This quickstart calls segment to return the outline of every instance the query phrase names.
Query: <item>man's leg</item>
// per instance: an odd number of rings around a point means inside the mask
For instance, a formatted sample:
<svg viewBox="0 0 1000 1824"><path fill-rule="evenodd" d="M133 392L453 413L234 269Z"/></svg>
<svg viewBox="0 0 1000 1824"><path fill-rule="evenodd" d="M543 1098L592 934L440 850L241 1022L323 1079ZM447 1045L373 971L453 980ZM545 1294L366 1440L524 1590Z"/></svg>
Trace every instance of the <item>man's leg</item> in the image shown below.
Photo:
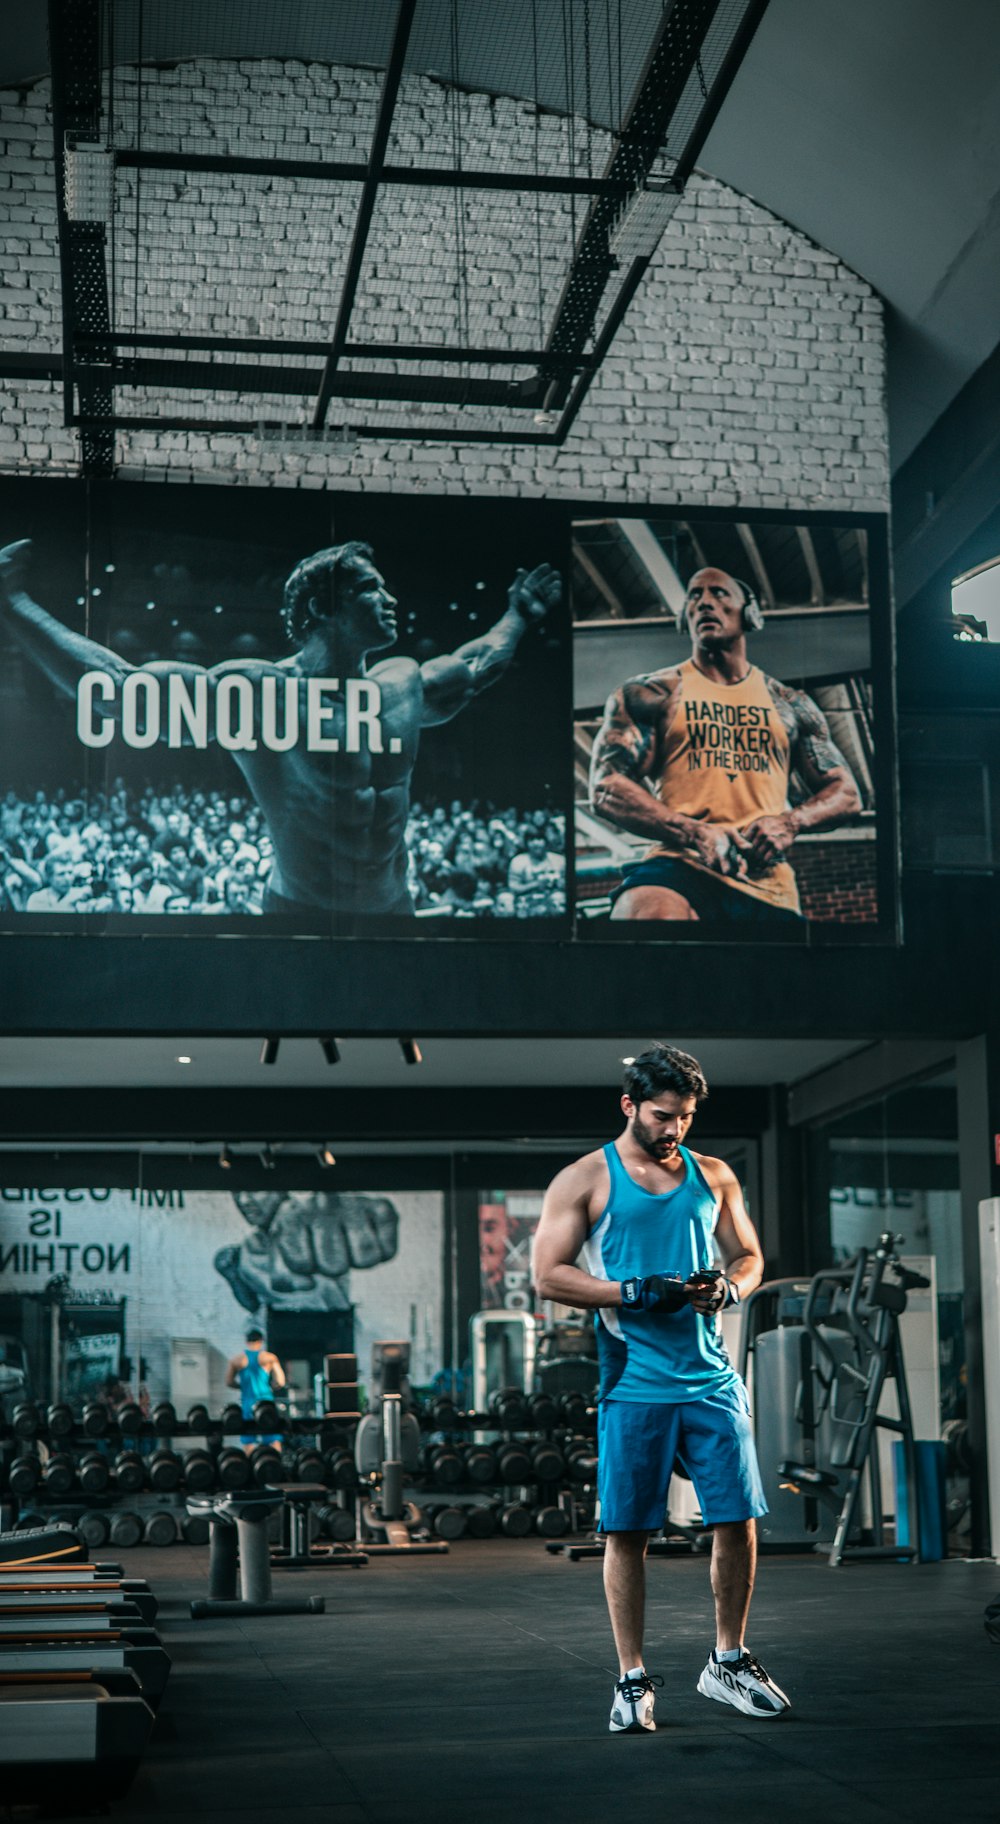
<svg viewBox="0 0 1000 1824"><path fill-rule="evenodd" d="M755 1578L757 1540L755 1520L716 1524L714 1530L711 1564L711 1581L715 1602L718 1652L742 1647Z"/></svg>
<svg viewBox="0 0 1000 1824"><path fill-rule="evenodd" d="M629 888L619 895L612 908L610 918L617 920L663 920L667 921L696 920L698 915L685 897L672 889L650 885Z"/></svg>
<svg viewBox="0 0 1000 1824"><path fill-rule="evenodd" d="M645 1558L649 1535L645 1531L611 1532L606 1539L603 1570L605 1593L618 1656L621 1675L643 1665L643 1647L645 1588Z"/></svg>

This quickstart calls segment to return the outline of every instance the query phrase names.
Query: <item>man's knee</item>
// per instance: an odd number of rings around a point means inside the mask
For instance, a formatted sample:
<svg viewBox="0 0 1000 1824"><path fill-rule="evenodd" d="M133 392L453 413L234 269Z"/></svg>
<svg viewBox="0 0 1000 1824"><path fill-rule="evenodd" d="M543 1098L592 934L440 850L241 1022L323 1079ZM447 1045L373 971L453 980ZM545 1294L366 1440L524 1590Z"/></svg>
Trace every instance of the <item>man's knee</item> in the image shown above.
<svg viewBox="0 0 1000 1824"><path fill-rule="evenodd" d="M669 888L650 886L639 886L626 889L615 902L610 915L612 919L679 921L684 920L697 920L698 916L689 902L683 895Z"/></svg>

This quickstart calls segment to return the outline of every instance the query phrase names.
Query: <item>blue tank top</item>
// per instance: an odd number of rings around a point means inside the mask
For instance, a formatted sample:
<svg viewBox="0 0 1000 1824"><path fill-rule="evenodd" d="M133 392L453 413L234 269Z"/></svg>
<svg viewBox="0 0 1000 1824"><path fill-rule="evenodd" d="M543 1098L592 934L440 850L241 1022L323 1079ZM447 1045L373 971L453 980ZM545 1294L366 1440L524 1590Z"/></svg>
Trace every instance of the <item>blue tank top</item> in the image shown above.
<svg viewBox="0 0 1000 1824"><path fill-rule="evenodd" d="M241 1397L242 1417L247 1418L252 1417L254 1404L259 1400L273 1398L273 1391L268 1371L263 1368L260 1361L261 1351L247 1348L247 1366L238 1371L238 1375Z"/></svg>
<svg viewBox="0 0 1000 1824"><path fill-rule="evenodd" d="M691 1152L680 1146L685 1176L675 1188L661 1195L645 1191L628 1173L613 1142L603 1148L611 1180L607 1205L582 1250L588 1271L596 1278L618 1280L657 1273L676 1273L684 1280L693 1272L714 1264L713 1238L718 1202ZM714 1323L689 1307L678 1313L633 1312L617 1307L597 1310L595 1319L601 1371L599 1398L646 1405L683 1403L716 1392L738 1380Z"/></svg>

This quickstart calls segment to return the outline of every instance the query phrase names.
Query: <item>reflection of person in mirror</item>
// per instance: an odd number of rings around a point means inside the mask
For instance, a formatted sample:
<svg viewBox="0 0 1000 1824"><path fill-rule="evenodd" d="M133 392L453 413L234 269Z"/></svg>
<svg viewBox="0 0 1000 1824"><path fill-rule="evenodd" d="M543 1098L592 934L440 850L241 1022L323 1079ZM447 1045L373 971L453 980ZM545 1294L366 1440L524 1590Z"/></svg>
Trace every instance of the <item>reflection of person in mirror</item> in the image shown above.
<svg viewBox="0 0 1000 1824"><path fill-rule="evenodd" d="M504 1275L511 1236L511 1223L505 1203L493 1203L479 1206L480 1291L481 1304L486 1308L501 1307L504 1302Z"/></svg>
<svg viewBox="0 0 1000 1824"><path fill-rule="evenodd" d="M228 1364L225 1379L226 1387L239 1390L242 1416L248 1420L254 1417L254 1407L258 1402L271 1399L286 1387L286 1376L279 1358L266 1347L263 1332L255 1325L246 1330L245 1349L232 1357ZM281 1443L281 1434L248 1435L242 1439L249 1450L260 1443Z"/></svg>
<svg viewBox="0 0 1000 1824"><path fill-rule="evenodd" d="M140 667L62 624L30 598L25 587L29 540L0 550L0 599L7 623L36 664L66 693L76 696L86 677L98 677L78 711L89 745L105 746L109 724L122 722L125 685L137 672L147 680L145 704L161 686L175 724L172 733L164 714L163 738L201 745L222 735L265 817L274 846L274 865L266 889L265 913L412 916L404 838L411 780L422 729L449 721L507 670L527 625L540 622L561 599L561 577L548 563L517 571L508 590L506 610L490 629L451 652L420 663L401 655L378 658L397 642L396 601L375 565L371 546L355 541L320 551L300 561L285 583L282 617L295 652L282 660L234 659L207 669L180 659L156 660ZM309 731L306 738L288 739L292 730Z"/></svg>
<svg viewBox="0 0 1000 1824"><path fill-rule="evenodd" d="M627 869L614 900L611 918L645 920L718 919L792 924L801 917L796 881L788 856L800 832L836 828L860 810L860 795L846 760L833 741L823 713L810 696L767 675L747 661L747 634L763 626L763 614L750 587L721 569L707 566L691 577L681 618L692 639L691 657L676 666L627 680L610 696L592 755L590 796L595 810L609 821L652 842L643 859ZM793 767L810 794L792 808L789 802L789 781Z"/></svg>

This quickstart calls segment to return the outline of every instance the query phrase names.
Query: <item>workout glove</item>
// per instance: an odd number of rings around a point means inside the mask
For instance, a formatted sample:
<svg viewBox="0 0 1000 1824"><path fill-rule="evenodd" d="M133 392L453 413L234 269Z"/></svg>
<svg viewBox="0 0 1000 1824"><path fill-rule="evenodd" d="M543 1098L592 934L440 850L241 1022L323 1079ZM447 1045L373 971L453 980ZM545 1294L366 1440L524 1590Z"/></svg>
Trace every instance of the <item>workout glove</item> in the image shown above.
<svg viewBox="0 0 1000 1824"><path fill-rule="evenodd" d="M671 1314L684 1309L688 1302L684 1283L678 1275L654 1275L628 1279L621 1282L621 1301L623 1308L638 1311L658 1310Z"/></svg>

